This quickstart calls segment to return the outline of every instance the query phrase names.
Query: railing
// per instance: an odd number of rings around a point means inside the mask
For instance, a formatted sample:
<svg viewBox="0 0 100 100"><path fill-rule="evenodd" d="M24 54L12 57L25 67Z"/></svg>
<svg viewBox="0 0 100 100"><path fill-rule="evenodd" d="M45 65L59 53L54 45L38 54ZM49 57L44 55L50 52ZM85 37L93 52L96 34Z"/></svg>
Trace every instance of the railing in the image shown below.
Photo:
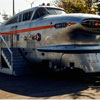
<svg viewBox="0 0 100 100"><path fill-rule="evenodd" d="M11 65L13 69L13 53L9 47L5 40L1 34L0 32L0 37L3 42L5 45L11 56Z"/></svg>

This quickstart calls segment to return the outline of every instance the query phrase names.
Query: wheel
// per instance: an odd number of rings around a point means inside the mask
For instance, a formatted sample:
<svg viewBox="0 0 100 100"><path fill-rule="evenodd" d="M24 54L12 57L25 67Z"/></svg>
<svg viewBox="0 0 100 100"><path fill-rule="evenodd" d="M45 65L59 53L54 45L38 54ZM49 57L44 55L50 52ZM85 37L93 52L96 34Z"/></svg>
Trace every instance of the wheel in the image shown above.
<svg viewBox="0 0 100 100"><path fill-rule="evenodd" d="M55 72L61 71L60 70L56 64L55 64L51 61L50 60L48 65L49 69Z"/></svg>
<svg viewBox="0 0 100 100"><path fill-rule="evenodd" d="M66 68L60 65L58 65L51 61L49 61L48 65L50 70L54 71L55 72L61 72L66 70Z"/></svg>

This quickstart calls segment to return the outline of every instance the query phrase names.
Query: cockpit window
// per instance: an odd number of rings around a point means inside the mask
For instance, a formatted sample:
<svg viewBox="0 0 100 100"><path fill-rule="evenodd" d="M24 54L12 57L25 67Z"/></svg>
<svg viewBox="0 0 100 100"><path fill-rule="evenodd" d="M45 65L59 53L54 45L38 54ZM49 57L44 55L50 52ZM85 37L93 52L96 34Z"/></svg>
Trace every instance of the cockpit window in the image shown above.
<svg viewBox="0 0 100 100"><path fill-rule="evenodd" d="M49 14L47 10L44 8L42 8L38 10L41 17L42 16Z"/></svg>
<svg viewBox="0 0 100 100"><path fill-rule="evenodd" d="M35 13L32 20L39 18L45 15L48 15L50 13L44 8L39 8Z"/></svg>
<svg viewBox="0 0 100 100"><path fill-rule="evenodd" d="M40 16L38 11L36 11L33 18L31 19L33 20L39 18Z"/></svg>
<svg viewBox="0 0 100 100"><path fill-rule="evenodd" d="M47 9L51 16L52 15L57 15L62 14L66 14L63 10L55 8L47 8Z"/></svg>

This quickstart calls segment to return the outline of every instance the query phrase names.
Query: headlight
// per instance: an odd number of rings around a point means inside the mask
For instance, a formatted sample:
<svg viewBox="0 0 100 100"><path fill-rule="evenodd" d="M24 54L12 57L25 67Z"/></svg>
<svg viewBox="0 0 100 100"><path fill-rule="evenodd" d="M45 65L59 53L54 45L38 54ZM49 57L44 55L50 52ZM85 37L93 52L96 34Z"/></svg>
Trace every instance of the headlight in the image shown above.
<svg viewBox="0 0 100 100"><path fill-rule="evenodd" d="M83 20L81 24L86 27L91 28L100 28L100 21L97 19L98 20L94 19L90 19L86 20Z"/></svg>

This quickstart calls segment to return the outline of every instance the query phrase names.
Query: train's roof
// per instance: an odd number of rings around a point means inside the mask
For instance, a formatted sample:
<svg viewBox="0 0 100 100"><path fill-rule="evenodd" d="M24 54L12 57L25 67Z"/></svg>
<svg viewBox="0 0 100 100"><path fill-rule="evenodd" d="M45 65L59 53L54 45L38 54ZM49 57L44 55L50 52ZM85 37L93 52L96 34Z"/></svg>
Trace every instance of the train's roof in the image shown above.
<svg viewBox="0 0 100 100"><path fill-rule="evenodd" d="M22 11L16 14L19 14L30 11L31 10L35 10L42 7L45 8L54 8L63 10L65 9L53 6L45 6L39 5L41 6L36 6Z"/></svg>
<svg viewBox="0 0 100 100"><path fill-rule="evenodd" d="M6 21L4 21L1 25L5 25L6 22L7 22L14 17L15 17L21 14L26 12L30 11L34 10L33 11L38 9L39 8L43 7L44 8L54 8L63 10L65 9L53 6L48 6L38 5L40 6L36 6L22 11L16 14L10 18Z"/></svg>

